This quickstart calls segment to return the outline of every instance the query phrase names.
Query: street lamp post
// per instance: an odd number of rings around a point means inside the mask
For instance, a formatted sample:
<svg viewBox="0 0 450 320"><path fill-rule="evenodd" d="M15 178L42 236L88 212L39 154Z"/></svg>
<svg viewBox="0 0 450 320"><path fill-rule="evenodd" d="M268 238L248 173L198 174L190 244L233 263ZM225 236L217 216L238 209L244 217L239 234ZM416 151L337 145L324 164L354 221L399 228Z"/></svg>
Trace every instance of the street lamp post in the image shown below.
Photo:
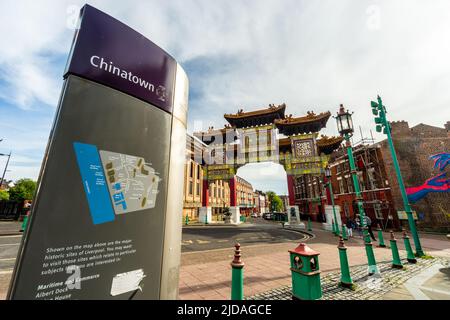
<svg viewBox="0 0 450 320"><path fill-rule="evenodd" d="M336 212L334 202L334 197L331 180L331 170L329 166L328 165L325 169L325 175L327 178L327 185L330 193L331 203L333 211L334 219L332 228L336 237L340 235L339 226L337 220Z"/></svg>
<svg viewBox="0 0 450 320"><path fill-rule="evenodd" d="M0 153L0 156L7 156L8 158L7 163L6 161L5 169L4 169L0 183L0 188L3 184L4 178L7 171L8 166L10 159L11 155L11 151L9 154L4 154Z"/></svg>
<svg viewBox="0 0 450 320"><path fill-rule="evenodd" d="M342 103L336 117L338 130L341 136L345 137L346 143L347 153L349 161L353 183L356 196L361 225L363 230L364 241L369 268L369 274L377 273L378 271L371 241L366 224L365 214L363 206L363 201L362 194L360 190L356 167L351 144L350 139L352 137L354 129L353 130L352 114L344 109Z"/></svg>
<svg viewBox="0 0 450 320"><path fill-rule="evenodd" d="M388 144L390 149L394 167L403 201L406 214L407 214L409 226L413 237L416 250L416 256L424 256L424 252L423 252L413 216L411 207L409 203L404 184L399 165L395 150L392 139L391 133L391 129L390 125L387 120L386 115L386 109L383 105L380 96L377 96L377 102L371 101L371 105L373 114L379 117L375 117L376 129L377 132L382 132L387 135Z"/></svg>

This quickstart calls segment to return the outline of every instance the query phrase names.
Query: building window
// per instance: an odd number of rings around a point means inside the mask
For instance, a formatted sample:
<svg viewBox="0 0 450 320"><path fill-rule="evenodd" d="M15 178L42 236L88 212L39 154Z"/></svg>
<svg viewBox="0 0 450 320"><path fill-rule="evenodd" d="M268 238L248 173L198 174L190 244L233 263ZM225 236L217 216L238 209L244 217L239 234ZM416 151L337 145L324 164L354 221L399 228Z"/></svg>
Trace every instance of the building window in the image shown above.
<svg viewBox="0 0 450 320"><path fill-rule="evenodd" d="M193 182L191 181L189 181L189 195L192 195L193 193Z"/></svg>
<svg viewBox="0 0 450 320"><path fill-rule="evenodd" d="M199 196L200 194L200 183L197 183L196 186L196 195Z"/></svg>
<svg viewBox="0 0 450 320"><path fill-rule="evenodd" d="M344 183L342 179L340 179L338 180L339 184L339 190L341 194L345 193L344 187Z"/></svg>
<svg viewBox="0 0 450 320"><path fill-rule="evenodd" d="M200 173L201 169L199 166L197 169L197 179L200 179Z"/></svg>
<svg viewBox="0 0 450 320"><path fill-rule="evenodd" d="M376 218L380 220L383 220L383 216L380 203L375 203L374 206L374 210Z"/></svg>
<svg viewBox="0 0 450 320"><path fill-rule="evenodd" d="M352 179L350 176L347 180L348 193L353 193L353 186Z"/></svg>
<svg viewBox="0 0 450 320"><path fill-rule="evenodd" d="M363 174L359 175L358 175L360 186L361 186L361 190L364 191L366 190L366 186L364 182L364 179L362 175Z"/></svg>
<svg viewBox="0 0 450 320"><path fill-rule="evenodd" d="M345 162L343 166L344 166L343 171L346 171L344 172L349 171L349 163L347 162Z"/></svg>
<svg viewBox="0 0 450 320"><path fill-rule="evenodd" d="M349 206L347 202L345 202L344 205L344 211L345 217L349 217Z"/></svg>
<svg viewBox="0 0 450 320"><path fill-rule="evenodd" d="M194 164L192 161L190 164L190 175L188 175L192 178L194 174L193 175L194 171Z"/></svg>

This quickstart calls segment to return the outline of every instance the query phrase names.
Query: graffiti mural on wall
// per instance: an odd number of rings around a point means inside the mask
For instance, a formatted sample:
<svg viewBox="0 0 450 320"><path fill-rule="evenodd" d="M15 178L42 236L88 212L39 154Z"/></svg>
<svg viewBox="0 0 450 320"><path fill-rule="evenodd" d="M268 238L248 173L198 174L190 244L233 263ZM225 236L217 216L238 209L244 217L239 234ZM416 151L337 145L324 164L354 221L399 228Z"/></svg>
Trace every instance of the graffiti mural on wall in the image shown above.
<svg viewBox="0 0 450 320"><path fill-rule="evenodd" d="M446 166L450 164L450 153L440 153L430 156L431 157L429 158L434 160L434 167L436 170L436 168L442 171L446 168Z"/></svg>
<svg viewBox="0 0 450 320"><path fill-rule="evenodd" d="M426 180L422 185L414 187L406 188L407 195L410 202L414 203L420 200L424 197L429 193L434 192L450 192L450 180L446 176L445 172ZM441 153L430 156L430 159L434 160L434 168L439 170L439 171L443 172L450 163L450 153Z"/></svg>

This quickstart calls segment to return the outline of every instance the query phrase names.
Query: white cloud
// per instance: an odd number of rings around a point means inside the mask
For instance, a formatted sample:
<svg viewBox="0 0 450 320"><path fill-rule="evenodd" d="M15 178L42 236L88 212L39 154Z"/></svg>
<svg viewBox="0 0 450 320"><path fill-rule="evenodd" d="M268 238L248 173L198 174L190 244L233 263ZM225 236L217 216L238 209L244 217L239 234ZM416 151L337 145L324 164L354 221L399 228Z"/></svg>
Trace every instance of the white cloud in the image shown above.
<svg viewBox="0 0 450 320"><path fill-rule="evenodd" d="M265 163L256 163L248 164L240 168L237 173L238 175L251 183L254 189L265 191L273 191L279 194L287 194L287 179L285 171L283 167L279 164L269 162Z"/></svg>
<svg viewBox="0 0 450 320"><path fill-rule="evenodd" d="M46 71L52 69L50 60L32 57L27 61L23 61L19 64L7 64L3 69L1 79L8 84L0 88L0 98L21 108L27 109L31 108L36 101L40 101L50 106L56 107L57 102L62 84L62 80L57 77L52 78L48 76L49 71Z"/></svg>
<svg viewBox="0 0 450 320"><path fill-rule="evenodd" d="M355 111L354 122L362 127L367 136L374 126L369 102L380 93L388 109L390 120L408 120L411 126L421 122L441 127L450 117L450 43L447 39L450 28L450 2L443 0L430 2L407 0L335 1L331 0L305 1L288 0L274 1L158 1L88 1L94 5L128 24L164 48L188 69L192 96L190 107L189 126L201 119L205 128L212 124L217 127L224 124L223 114L233 112L240 108L248 110L266 106L270 103L287 103L287 114L302 115L308 110L336 112L340 103ZM9 31L0 33L0 99L11 101L19 107L32 109L43 104L55 106L61 85L62 63L54 64L55 57L66 57L74 31L66 27L73 14L67 10L74 5L82 7L83 1L48 1L2 1L0 5L0 29ZM337 134L332 118L323 133ZM378 139L384 136L375 134Z"/></svg>

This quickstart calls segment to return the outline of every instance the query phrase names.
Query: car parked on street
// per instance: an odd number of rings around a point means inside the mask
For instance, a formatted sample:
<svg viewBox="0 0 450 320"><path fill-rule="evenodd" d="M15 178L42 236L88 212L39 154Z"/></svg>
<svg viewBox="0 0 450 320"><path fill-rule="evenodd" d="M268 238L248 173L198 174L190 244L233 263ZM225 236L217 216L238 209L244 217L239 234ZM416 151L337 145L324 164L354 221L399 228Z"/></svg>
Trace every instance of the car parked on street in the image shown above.
<svg viewBox="0 0 450 320"><path fill-rule="evenodd" d="M267 220L271 220L272 218L272 213L264 213L263 218Z"/></svg>

